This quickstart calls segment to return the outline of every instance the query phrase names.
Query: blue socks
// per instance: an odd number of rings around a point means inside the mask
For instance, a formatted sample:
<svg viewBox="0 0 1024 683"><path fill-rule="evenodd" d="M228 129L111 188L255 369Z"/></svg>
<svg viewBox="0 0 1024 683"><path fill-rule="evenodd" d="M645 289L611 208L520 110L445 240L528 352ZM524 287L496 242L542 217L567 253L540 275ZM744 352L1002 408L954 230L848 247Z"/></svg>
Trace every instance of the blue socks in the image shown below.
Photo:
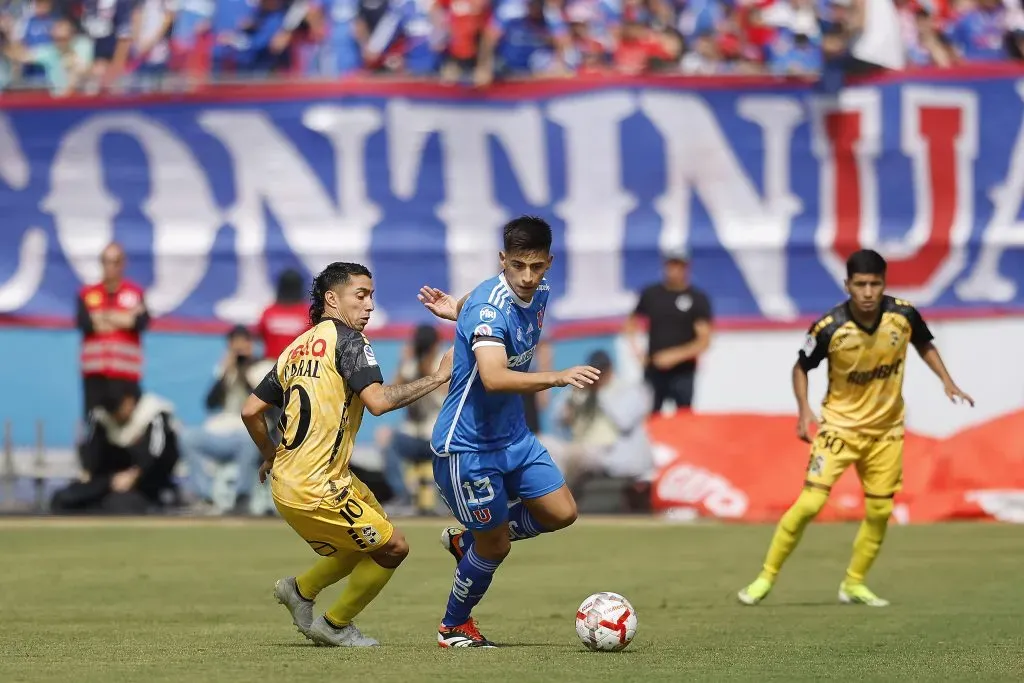
<svg viewBox="0 0 1024 683"><path fill-rule="evenodd" d="M452 589L442 625L449 627L459 626L469 620L472 610L483 597L492 581L494 573L500 565L500 561L487 560L477 555L474 548L470 547L465 553L456 570Z"/></svg>
<svg viewBox="0 0 1024 683"><path fill-rule="evenodd" d="M508 518L509 537L512 542L532 538L548 531L530 514L528 508L519 500L508 509ZM461 548L465 554L473 547L474 542L473 531L466 529L461 538Z"/></svg>

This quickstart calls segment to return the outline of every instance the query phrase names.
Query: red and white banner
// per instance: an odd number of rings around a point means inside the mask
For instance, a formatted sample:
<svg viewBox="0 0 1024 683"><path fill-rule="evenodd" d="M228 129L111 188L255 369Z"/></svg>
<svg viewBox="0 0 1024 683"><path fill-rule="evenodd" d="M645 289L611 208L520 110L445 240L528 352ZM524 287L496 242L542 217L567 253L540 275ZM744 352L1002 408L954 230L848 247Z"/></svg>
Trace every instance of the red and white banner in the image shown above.
<svg viewBox="0 0 1024 683"><path fill-rule="evenodd" d="M680 414L671 418L654 417L649 426L652 441L675 452L674 457L656 476L651 496L656 512L681 511L697 516L754 522L776 522L800 493L809 455L809 447L795 436L796 419L789 416ZM968 519L987 519L1024 524L1024 411L1018 411L940 440L908 432L905 445L903 490L896 497L895 519L900 523L933 522ZM856 474L851 467L837 484L818 519L829 521L861 519L863 498Z"/></svg>

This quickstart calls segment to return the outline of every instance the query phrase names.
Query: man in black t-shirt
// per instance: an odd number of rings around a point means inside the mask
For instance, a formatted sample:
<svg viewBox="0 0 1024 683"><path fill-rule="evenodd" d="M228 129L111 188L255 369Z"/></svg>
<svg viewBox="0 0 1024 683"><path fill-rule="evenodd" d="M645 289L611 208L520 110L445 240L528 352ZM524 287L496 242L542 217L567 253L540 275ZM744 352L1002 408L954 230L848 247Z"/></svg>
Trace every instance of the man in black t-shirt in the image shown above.
<svg viewBox="0 0 1024 683"><path fill-rule="evenodd" d="M648 346L646 354L637 351L645 367L646 377L654 392L653 413L660 412L666 399L672 399L678 409L692 406L697 359L710 345L712 314L710 301L704 292L689 283L689 254L680 250L667 253L664 258L664 280L648 287L641 292L635 311L627 320L625 332L631 342L635 337L638 316L648 320Z"/></svg>

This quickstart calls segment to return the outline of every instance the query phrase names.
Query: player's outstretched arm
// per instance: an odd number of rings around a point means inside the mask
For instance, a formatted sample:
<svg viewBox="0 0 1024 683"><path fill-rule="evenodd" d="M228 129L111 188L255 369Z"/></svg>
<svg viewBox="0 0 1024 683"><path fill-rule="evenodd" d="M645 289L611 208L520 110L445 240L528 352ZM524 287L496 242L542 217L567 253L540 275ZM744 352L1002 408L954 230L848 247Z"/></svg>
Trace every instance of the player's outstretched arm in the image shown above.
<svg viewBox="0 0 1024 683"><path fill-rule="evenodd" d="M437 371L432 374L409 383L385 385L376 383L367 386L358 394L371 414L376 416L405 407L433 391L451 379L454 348L450 348L443 357Z"/></svg>
<svg viewBox="0 0 1024 683"><path fill-rule="evenodd" d="M576 366L560 372L514 372L507 367L508 361L504 347L496 345L478 346L474 351L477 362L479 375L486 390L490 392L517 393L524 394L535 393L555 387L572 386L580 388L593 384L600 377L600 370L589 366Z"/></svg>
<svg viewBox="0 0 1024 683"><path fill-rule="evenodd" d="M439 289L424 285L416 298L432 313L439 318L452 321L456 321L470 295L469 293L457 300L451 295L446 293Z"/></svg>
<svg viewBox="0 0 1024 683"><path fill-rule="evenodd" d="M949 399L954 402L967 402L971 407L975 406L973 398L959 388L948 372L936 346L931 341L916 347L919 354L925 363L942 382L944 391Z"/></svg>

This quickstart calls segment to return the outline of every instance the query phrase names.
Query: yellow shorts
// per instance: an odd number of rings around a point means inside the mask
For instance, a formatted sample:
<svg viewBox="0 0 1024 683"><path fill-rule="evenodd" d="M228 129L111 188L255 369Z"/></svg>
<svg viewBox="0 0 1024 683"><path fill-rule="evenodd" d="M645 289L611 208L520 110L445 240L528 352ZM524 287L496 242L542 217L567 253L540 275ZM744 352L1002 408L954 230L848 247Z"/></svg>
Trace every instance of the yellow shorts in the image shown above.
<svg viewBox="0 0 1024 683"><path fill-rule="evenodd" d="M875 497L890 497L902 488L902 459L904 439L903 427L895 428L880 436L867 436L822 424L811 446L806 478L809 484L821 488L831 488L839 479L849 465L854 464L865 493Z"/></svg>
<svg viewBox="0 0 1024 683"><path fill-rule="evenodd" d="M320 556L332 556L338 551L372 553L388 543L393 535L394 528L374 495L364 483L352 474L352 485L338 499L326 500L316 509L308 510L294 508L275 500L275 504L282 517Z"/></svg>

